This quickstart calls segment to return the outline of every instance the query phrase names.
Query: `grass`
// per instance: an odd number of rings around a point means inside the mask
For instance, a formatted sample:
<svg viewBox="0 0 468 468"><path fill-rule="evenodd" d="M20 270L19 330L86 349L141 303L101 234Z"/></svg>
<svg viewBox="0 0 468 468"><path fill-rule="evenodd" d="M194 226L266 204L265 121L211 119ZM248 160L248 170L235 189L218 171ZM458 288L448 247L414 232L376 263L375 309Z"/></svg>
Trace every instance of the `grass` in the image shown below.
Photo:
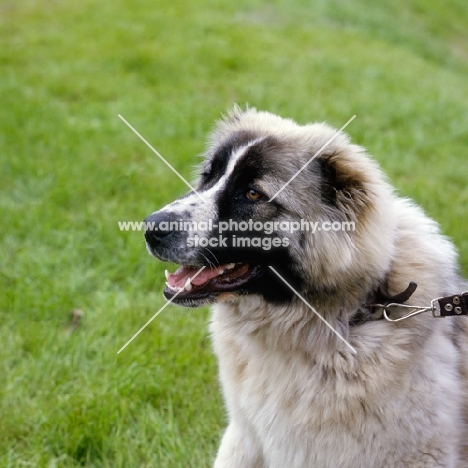
<svg viewBox="0 0 468 468"><path fill-rule="evenodd" d="M188 179L214 120L235 102L246 103L302 121L327 121L339 128L354 114L358 116L348 129L354 140L370 149L403 195L414 197L457 243L463 272L468 273L467 202L468 91L467 6L465 0L447 0L442 6L434 0L356 2L288 0L269 2L210 0L195 2L109 0L72 2L0 1L0 208L2 227L0 234L0 371L4 382L0 389L0 467L209 467L212 461L225 421L213 357L206 329L207 311L168 308L119 356L115 353L164 303L161 295L164 265L149 258L140 233L118 232L117 220L139 220L185 191L185 187L116 116L121 113ZM76 307L85 311L83 321L73 332L69 316Z"/></svg>

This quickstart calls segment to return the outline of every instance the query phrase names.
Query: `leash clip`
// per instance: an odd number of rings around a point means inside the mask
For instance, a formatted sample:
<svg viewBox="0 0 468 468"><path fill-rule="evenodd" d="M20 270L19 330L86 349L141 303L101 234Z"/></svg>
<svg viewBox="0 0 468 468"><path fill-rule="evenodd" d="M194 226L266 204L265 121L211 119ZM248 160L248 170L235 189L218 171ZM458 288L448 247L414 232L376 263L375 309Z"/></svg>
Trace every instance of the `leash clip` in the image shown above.
<svg viewBox="0 0 468 468"><path fill-rule="evenodd" d="M439 297L432 300L430 306L419 306L404 304L413 294L417 287L417 283L411 282L406 290L396 295L392 296L385 292L379 290L379 294L384 300L389 298L389 302L379 301L375 301L378 303L364 304L368 308L379 308L383 309L383 314L378 318L384 318L389 322L399 322L426 312L432 312L433 317L442 318L453 316L468 315L468 291L463 293L445 297ZM393 319L389 316L389 308L399 308L408 309L408 313L401 317Z"/></svg>
<svg viewBox="0 0 468 468"><path fill-rule="evenodd" d="M446 316L441 309L441 305L440 300L446 298L441 297L431 300L431 306L427 307L421 306L413 306L405 304L391 303L386 305L382 305L383 309L383 315L386 320L390 322L397 322L402 321L425 312L432 312L433 317L439 318L443 318ZM388 314L387 309L387 308L391 307L399 307L414 310L408 314L396 319L391 319ZM466 292L461 294L463 295L467 294Z"/></svg>
<svg viewBox="0 0 468 468"><path fill-rule="evenodd" d="M438 315L435 314L436 308L436 303L437 299L431 301L431 307L419 306L414 306L405 304L391 303L384 306L383 314L385 319L390 322L399 322L415 316L432 310L434 317L440 317L440 306L438 309ZM398 307L412 310L413 311L399 318L395 319L390 318L386 309L390 307Z"/></svg>

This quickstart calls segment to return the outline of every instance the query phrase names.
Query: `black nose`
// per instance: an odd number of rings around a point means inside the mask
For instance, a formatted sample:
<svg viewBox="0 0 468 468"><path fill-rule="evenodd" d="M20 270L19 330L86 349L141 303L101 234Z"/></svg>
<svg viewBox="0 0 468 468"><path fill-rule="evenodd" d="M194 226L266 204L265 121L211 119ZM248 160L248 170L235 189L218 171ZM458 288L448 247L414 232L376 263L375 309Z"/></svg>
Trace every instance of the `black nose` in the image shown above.
<svg viewBox="0 0 468 468"><path fill-rule="evenodd" d="M175 214L164 212L155 212L144 220L145 224L145 239L150 246L155 247L164 239L171 235L176 229L178 218Z"/></svg>

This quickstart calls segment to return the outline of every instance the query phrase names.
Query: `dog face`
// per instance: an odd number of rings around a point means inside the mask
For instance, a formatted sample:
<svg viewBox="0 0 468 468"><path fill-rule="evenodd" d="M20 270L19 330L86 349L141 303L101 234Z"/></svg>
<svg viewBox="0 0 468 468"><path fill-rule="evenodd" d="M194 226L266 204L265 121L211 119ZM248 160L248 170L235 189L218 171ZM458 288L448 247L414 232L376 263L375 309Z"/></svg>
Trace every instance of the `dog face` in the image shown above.
<svg viewBox="0 0 468 468"><path fill-rule="evenodd" d="M167 274L166 298L175 297L174 302L192 307L224 300L234 300L241 295L255 294L274 304L290 301L294 293L283 280L301 294L330 295L344 281L356 281L369 276L369 269L379 279L390 258L388 236L392 234L376 228L381 216L386 216L384 226L388 226L392 216L379 201L389 197L379 170L364 154L361 148L350 144L347 137L324 124L301 126L271 114L250 109L245 112L235 109L228 118L219 123L211 138L196 189L146 218L145 238L149 252L160 259L182 265L174 274ZM346 222L351 229L321 230L323 226L343 226ZM365 232L366 246L362 252L360 239ZM362 264L362 276L356 271L356 264ZM369 236L376 244L369 247ZM193 278L201 267L205 268Z"/></svg>

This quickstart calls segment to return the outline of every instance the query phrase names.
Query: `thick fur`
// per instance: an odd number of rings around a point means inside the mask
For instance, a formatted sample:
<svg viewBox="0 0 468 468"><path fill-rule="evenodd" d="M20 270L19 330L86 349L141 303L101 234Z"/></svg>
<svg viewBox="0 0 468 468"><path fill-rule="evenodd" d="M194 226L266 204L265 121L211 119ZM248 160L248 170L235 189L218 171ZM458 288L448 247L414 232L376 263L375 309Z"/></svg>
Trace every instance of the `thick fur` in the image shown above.
<svg viewBox="0 0 468 468"><path fill-rule="evenodd" d="M398 197L375 162L359 147L351 144L348 137L340 134L275 200L276 211L270 213L267 205L259 205L254 214L261 219L276 219L353 220L357 229L353 232L295 233L282 264L272 263L294 282L301 294L356 350L356 355L296 296L270 296L266 285L240 294L227 294L216 297L210 329L220 368L220 377L227 407L229 420L214 466L218 468L377 468L468 467L468 344L467 317L437 319L426 313L396 324L374 319L352 327L348 322L366 303L379 286L385 285L391 295L402 292L412 280L419 286L407 304L428 305L434 298L464 292L468 287L458 273L456 253L451 242L439 233L438 226L410 201ZM219 124L210 141L205 169L221 146L236 139L236 135L250 135L250 146L256 146L269 165L254 182L270 197L336 132L325 124L300 126L291 121L251 109L244 112L236 109ZM219 195L226 185L219 182L213 197L201 178L200 193L206 192L211 201L203 209L214 215L220 212ZM177 212L179 204L198 217L202 209L192 195L165 208L166 212ZM150 250L161 258L194 264L195 253L182 252L179 244L177 254L158 254L159 247ZM225 168L233 174L242 167L235 162ZM278 282L267 276L273 289L278 289ZM271 139L275 143L265 147L264 139ZM406 311L398 309L393 315L402 315Z"/></svg>

